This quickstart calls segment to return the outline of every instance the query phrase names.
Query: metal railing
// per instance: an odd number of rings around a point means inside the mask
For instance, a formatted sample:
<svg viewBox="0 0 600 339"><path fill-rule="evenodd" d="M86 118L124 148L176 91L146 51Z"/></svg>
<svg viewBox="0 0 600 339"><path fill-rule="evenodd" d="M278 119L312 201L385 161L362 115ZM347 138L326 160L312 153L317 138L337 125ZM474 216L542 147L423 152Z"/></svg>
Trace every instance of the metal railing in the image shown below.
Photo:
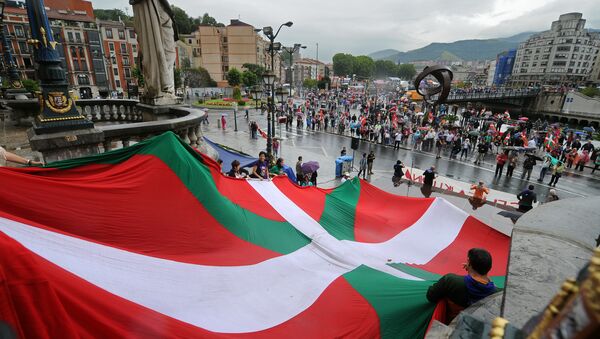
<svg viewBox="0 0 600 339"><path fill-rule="evenodd" d="M451 92L447 99L448 102L457 101L484 100L493 100L508 99L521 98L534 97L540 94L541 89L505 89L507 90L494 91L484 92L486 91L478 92L457 92L455 91Z"/></svg>

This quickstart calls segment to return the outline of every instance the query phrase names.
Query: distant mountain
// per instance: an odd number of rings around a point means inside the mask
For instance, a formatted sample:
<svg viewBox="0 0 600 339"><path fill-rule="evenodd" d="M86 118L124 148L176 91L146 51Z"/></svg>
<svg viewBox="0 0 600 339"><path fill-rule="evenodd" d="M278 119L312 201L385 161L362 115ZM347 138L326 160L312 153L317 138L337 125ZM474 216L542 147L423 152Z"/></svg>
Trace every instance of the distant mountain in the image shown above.
<svg viewBox="0 0 600 339"><path fill-rule="evenodd" d="M372 59L377 60L384 60L401 52L397 50L393 49L387 49L379 51L369 54L369 55Z"/></svg>
<svg viewBox="0 0 600 339"><path fill-rule="evenodd" d="M518 47L519 43L524 41L536 32L525 32L507 38L489 39L480 39L462 40L450 43L433 43L421 48L405 52L392 53L394 49L388 49L369 54L375 60L383 59L403 63L425 60L484 60L495 59L496 55L506 50Z"/></svg>

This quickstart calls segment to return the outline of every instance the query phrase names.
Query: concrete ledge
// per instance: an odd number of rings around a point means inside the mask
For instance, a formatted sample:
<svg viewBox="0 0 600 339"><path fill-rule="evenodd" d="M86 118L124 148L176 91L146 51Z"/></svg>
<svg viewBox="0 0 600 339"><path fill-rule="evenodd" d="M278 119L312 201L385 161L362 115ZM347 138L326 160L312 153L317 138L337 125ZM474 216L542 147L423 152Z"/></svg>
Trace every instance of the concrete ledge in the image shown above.
<svg viewBox="0 0 600 339"><path fill-rule="evenodd" d="M587 263L595 247L595 239L598 235L598 228L600 197L561 200L540 206L523 215L518 221L513 231L506 286L502 312L502 316L509 320L515 327L521 327L532 317L541 312L554 295L558 292L565 279L575 277L580 269Z"/></svg>

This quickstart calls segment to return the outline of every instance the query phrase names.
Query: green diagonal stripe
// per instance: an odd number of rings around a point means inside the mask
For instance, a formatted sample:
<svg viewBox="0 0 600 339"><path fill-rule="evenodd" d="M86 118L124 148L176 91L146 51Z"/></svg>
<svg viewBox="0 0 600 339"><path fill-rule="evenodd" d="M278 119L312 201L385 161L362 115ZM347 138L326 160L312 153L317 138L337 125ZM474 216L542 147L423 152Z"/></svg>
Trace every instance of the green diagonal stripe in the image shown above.
<svg viewBox="0 0 600 339"><path fill-rule="evenodd" d="M382 338L423 338L435 306L426 299L426 292L431 283L430 281L415 281L403 279L372 269L366 266L361 266L343 276L356 291L360 293L371 305L377 313L380 323L380 333Z"/></svg>
<svg viewBox="0 0 600 339"><path fill-rule="evenodd" d="M145 140L132 146L92 156L62 161L49 164L48 167L64 169L97 163L108 164L117 164L127 160L136 154L151 155L161 159L180 179L196 198L218 222L231 232L240 238L260 246L282 254L288 254L310 243L310 239L296 229L290 223L270 220L249 211L235 204L219 192L215 184L209 169L202 161L201 156L172 132L168 132L159 136Z"/></svg>
<svg viewBox="0 0 600 339"><path fill-rule="evenodd" d="M319 222L328 233L340 240L355 240L355 232L354 232L356 208L360 194L360 181L357 177L346 182L339 186L332 192L326 196L325 208Z"/></svg>
<svg viewBox="0 0 600 339"><path fill-rule="evenodd" d="M392 263L388 265L397 269L412 276L420 278L424 280L433 281L437 281L443 276L438 274L433 273L401 263ZM504 288L506 277L504 276L491 276L490 279L496 287L501 289Z"/></svg>

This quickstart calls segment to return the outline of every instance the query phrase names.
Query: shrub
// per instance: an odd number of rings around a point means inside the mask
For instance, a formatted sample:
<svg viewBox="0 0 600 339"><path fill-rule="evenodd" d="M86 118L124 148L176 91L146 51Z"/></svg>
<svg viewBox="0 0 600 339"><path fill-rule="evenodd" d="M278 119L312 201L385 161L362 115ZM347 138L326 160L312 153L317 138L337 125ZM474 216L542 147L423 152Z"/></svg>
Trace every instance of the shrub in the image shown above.
<svg viewBox="0 0 600 339"><path fill-rule="evenodd" d="M246 105L246 101L242 100L239 100L238 103L239 106L244 106Z"/></svg>

